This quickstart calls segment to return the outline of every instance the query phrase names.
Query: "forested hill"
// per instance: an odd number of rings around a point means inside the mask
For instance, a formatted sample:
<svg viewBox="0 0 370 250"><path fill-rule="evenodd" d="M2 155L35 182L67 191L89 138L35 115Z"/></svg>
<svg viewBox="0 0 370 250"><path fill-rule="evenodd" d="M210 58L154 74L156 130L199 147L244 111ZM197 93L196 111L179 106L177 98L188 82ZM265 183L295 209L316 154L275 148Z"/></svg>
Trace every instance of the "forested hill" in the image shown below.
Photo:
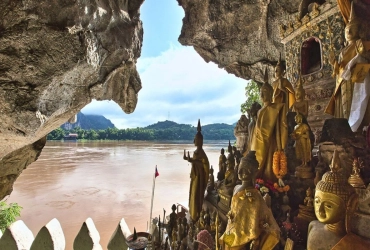
<svg viewBox="0 0 370 250"><path fill-rule="evenodd" d="M77 122L73 124L69 123L64 123L61 127L66 130L69 130L74 129L78 127L85 130L88 130L92 129L97 130L103 130L109 128L113 128L115 127L113 123L108 119L101 115L86 115L80 112L77 115Z"/></svg>
<svg viewBox="0 0 370 250"><path fill-rule="evenodd" d="M67 130L63 127L57 129L48 134L48 140L59 140L70 133L78 133L78 139L95 140L193 140L197 130L196 126L185 124L181 124L171 121L162 121L143 128L123 129L112 128L102 129L84 129L77 127ZM235 140L235 137L233 133L234 127L233 125L223 124L211 124L202 126L202 132L204 140Z"/></svg>

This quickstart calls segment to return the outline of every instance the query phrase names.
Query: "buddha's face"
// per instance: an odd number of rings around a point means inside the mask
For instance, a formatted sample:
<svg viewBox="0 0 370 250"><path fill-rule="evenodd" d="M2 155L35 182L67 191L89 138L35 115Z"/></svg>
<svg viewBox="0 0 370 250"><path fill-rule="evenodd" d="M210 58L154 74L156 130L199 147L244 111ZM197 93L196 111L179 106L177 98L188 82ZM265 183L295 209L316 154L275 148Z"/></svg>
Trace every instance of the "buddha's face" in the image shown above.
<svg viewBox="0 0 370 250"><path fill-rule="evenodd" d="M247 166L246 167L242 166L241 166L240 167L238 170L238 178L242 181L248 181L252 180L252 179L254 175L254 174L251 168Z"/></svg>
<svg viewBox="0 0 370 250"><path fill-rule="evenodd" d="M277 65L275 68L275 77L279 77L282 76L283 71L280 65Z"/></svg>
<svg viewBox="0 0 370 250"><path fill-rule="evenodd" d="M303 95L302 90L298 89L296 89L295 96L296 99L298 100L302 100L303 99Z"/></svg>
<svg viewBox="0 0 370 250"><path fill-rule="evenodd" d="M358 38L359 34L359 32L358 25L348 25L350 26L346 26L345 31L345 37L346 41L352 41Z"/></svg>
<svg viewBox="0 0 370 250"><path fill-rule="evenodd" d="M345 205L344 201L338 196L334 194L326 192L323 192L319 190L316 190L315 194L314 205L315 213L319 221L325 224L333 224L338 222L344 219L345 217L346 212Z"/></svg>
<svg viewBox="0 0 370 250"><path fill-rule="evenodd" d="M266 87L261 87L260 92L260 98L263 103L270 102L271 102L272 94L270 90Z"/></svg>
<svg viewBox="0 0 370 250"><path fill-rule="evenodd" d="M295 121L297 124L301 124L302 122L302 116L298 115L296 116L295 117Z"/></svg>

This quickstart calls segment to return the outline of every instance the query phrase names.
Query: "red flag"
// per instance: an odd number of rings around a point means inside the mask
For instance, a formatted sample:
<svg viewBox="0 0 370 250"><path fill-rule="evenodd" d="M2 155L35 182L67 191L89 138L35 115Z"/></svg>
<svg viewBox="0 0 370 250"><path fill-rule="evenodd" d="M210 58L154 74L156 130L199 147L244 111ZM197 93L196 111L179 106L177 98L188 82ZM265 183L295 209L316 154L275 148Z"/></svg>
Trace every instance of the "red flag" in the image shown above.
<svg viewBox="0 0 370 250"><path fill-rule="evenodd" d="M155 179L158 175L159 177L159 173L157 169L157 165L156 167L155 172Z"/></svg>

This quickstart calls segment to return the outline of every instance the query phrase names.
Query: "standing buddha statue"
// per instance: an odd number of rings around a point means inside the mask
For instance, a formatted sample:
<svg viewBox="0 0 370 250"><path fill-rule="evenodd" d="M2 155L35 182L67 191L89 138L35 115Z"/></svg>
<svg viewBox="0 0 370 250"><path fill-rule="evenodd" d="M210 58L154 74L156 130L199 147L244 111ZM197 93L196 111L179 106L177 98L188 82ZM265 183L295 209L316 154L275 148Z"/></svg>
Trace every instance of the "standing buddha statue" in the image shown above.
<svg viewBox="0 0 370 250"><path fill-rule="evenodd" d="M224 178L226 170L226 164L227 160L225 155L224 152L225 152L224 148L222 148L220 153L219 160L219 171L217 177L218 177L218 181L222 181Z"/></svg>
<svg viewBox="0 0 370 250"><path fill-rule="evenodd" d="M331 51L329 55L329 62L333 68L333 75L336 79L336 84L335 89L331 98L326 108L325 112L332 115L336 118L344 118L348 120L350 115L351 109L354 86L353 82L351 82L351 79L344 79L343 74L348 63L355 57L357 53L356 48L356 42L359 38L359 29L360 23L359 19L355 17L353 3L352 1L351 8L351 14L348 22L345 28L345 37L347 44L345 48L343 48L339 55L338 60L336 60L335 56L334 51Z"/></svg>
<svg viewBox="0 0 370 250"><path fill-rule="evenodd" d="M198 221L202 207L206 188L209 176L209 163L208 158L203 149L203 137L201 133L201 129L200 120L198 120L197 133L194 139L194 145L197 147L193 154L193 157L190 157L189 151L186 156L184 149L184 154L183 159L191 163L191 170L190 177L191 179L189 195L189 211L190 217L194 222Z"/></svg>
<svg viewBox="0 0 370 250"><path fill-rule="evenodd" d="M283 110L284 114L286 114L295 101L295 99L294 90L292 85L288 79L284 77L284 73L285 73L283 65L281 59L281 54L278 62L275 68L275 79L273 83L272 82L273 92L272 102L275 103L283 103L284 105Z"/></svg>
<svg viewBox="0 0 370 250"><path fill-rule="evenodd" d="M260 89L260 96L262 103L262 108L258 111L257 118L251 142L251 150L256 152L256 157L259 164L259 169L257 174L257 178L276 182L277 178L273 171L273 156L276 151L281 152L283 151L286 145L288 136L287 120L286 113L284 113L284 103L272 103L273 89L268 83L267 72L265 73L265 82Z"/></svg>
<svg viewBox="0 0 370 250"><path fill-rule="evenodd" d="M308 101L304 99L305 97L305 91L302 85L301 76L300 76L296 84L295 95L295 101L292 106L292 111L301 114L307 119L308 115Z"/></svg>

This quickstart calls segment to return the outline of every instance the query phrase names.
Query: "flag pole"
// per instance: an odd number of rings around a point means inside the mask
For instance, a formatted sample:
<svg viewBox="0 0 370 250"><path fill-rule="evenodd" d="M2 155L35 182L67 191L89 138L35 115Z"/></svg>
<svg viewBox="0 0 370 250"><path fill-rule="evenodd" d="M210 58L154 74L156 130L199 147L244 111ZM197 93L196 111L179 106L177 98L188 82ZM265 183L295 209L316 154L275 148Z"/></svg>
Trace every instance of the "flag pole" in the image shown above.
<svg viewBox="0 0 370 250"><path fill-rule="evenodd" d="M153 178L152 192L151 201L151 206L150 213L149 228L149 233L151 232L152 220L152 215L153 205L154 195L155 185L156 173L157 169L157 165L156 164L154 173Z"/></svg>

